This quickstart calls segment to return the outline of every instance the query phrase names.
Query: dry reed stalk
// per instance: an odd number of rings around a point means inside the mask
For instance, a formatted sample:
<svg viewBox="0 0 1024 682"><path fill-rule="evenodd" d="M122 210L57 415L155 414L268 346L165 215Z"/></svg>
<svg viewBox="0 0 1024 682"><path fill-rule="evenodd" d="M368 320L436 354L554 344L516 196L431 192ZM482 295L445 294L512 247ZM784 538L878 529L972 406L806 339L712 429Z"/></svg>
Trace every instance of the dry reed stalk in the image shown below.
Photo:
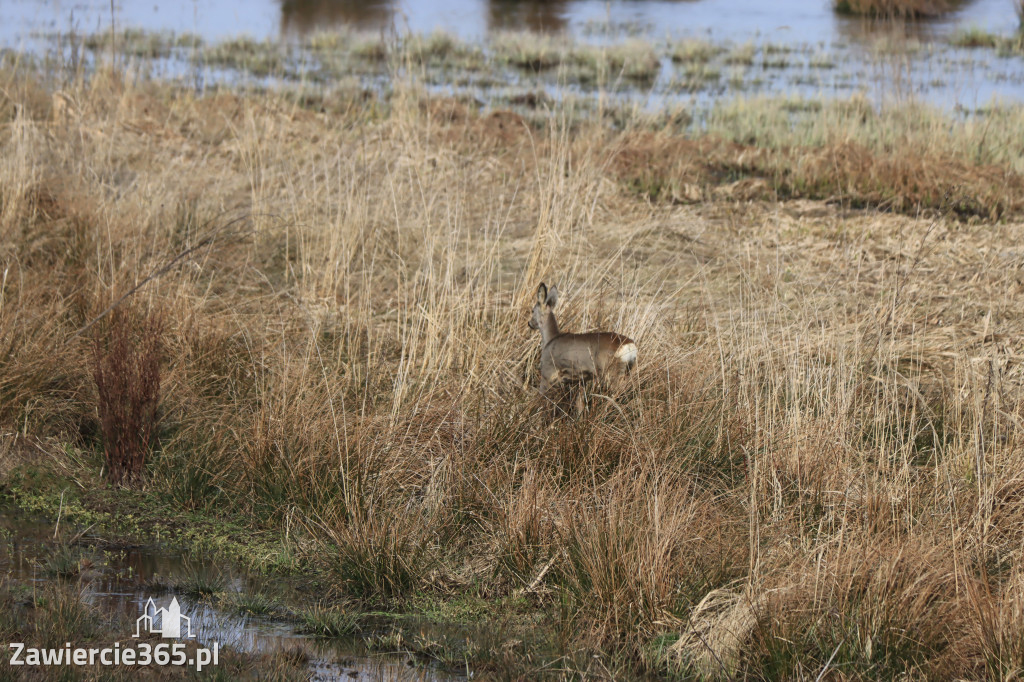
<svg viewBox="0 0 1024 682"><path fill-rule="evenodd" d="M143 471L157 427L160 395L160 364L163 347L164 322L160 315L140 315L131 311L117 311L113 313L95 341L93 375L97 390L99 419L102 433L108 477L116 484L137 482Z"/></svg>
<svg viewBox="0 0 1024 682"><path fill-rule="evenodd" d="M613 130L564 109L542 130L509 113L479 115L402 83L388 110L344 105L336 115L307 110L283 93L182 93L163 84L98 76L71 93L78 113L50 124L49 99L23 98L23 120L0 131L3 287L0 302L0 428L90 447L89 348L63 343L117 292L202 240L202 225L227 208L265 215L245 238L219 244L149 283L137 299L165 312L164 437L152 484L182 509L212 509L262 528L304 533L294 552L330 573L334 584L374 605L422 592L443 598L477 589L498 600L516 594L543 609L556 594L567 651L615 652L639 668L651 641L716 610L701 600L742 581L753 595L785 591L786 610L752 599L753 611L725 602L715 652L741 676L814 677L823 670L977 678L983 649L997 671L1017 665L1009 640L1016 584L1007 573L974 574L974 567L1012 562L1021 545L1019 458L1024 315L1014 194L1021 169L1005 152L1023 117L1008 110L987 130L916 109L875 113L854 100L823 109L812 126L793 128L779 104L746 100L717 112L709 139ZM552 275L564 286L566 328L614 327L638 341L642 353L634 387L614 400L594 399L580 418L548 420L534 399L537 348L523 296ZM969 220L917 217L953 184L967 188ZM676 202L639 200L631 177L677 183ZM798 178L842 201L775 200L776 191L806 197ZM755 123L765 136L756 146L734 140ZM955 586L981 579L976 605ZM896 137L908 144L904 159L885 151ZM855 200L909 214L850 209ZM762 608L779 622L771 628L750 618ZM746 174L747 184L722 183L722 174ZM687 181L705 201L689 204ZM96 474L68 460L83 479Z"/></svg>

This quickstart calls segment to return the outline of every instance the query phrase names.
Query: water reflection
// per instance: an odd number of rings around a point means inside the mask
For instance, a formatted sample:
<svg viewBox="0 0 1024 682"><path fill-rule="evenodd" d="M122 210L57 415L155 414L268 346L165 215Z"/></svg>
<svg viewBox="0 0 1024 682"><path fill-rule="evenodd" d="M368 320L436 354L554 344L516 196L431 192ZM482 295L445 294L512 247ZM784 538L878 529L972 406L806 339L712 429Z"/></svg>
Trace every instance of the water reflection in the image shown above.
<svg viewBox="0 0 1024 682"><path fill-rule="evenodd" d="M393 0L281 0L281 33L303 35L343 25L362 30L376 30L389 28L393 23L396 9Z"/></svg>
<svg viewBox="0 0 1024 682"><path fill-rule="evenodd" d="M417 682L446 682L463 678L432 667L412 667L406 655L368 656L360 635L321 640L299 633L294 623L250 615L243 610L206 599L197 601L179 593L169 593L159 584L178 583L198 575L214 576L223 589L226 604L232 604L230 595L253 595L261 592L260 580L216 561L197 559L193 566L181 554L138 548L104 552L92 548L66 545L62 551L70 551L81 571L63 579L52 575L53 558L57 549L52 526L38 519L28 519L0 507L0 533L5 539L0 545L0 581L13 580L40 589L47 585L60 585L70 590L78 590L84 603L119 621L126 629L120 634L128 641L132 628L152 597L157 607L166 607L172 598L176 598L197 642L210 647L214 641L250 653L292 652L305 660L310 680L354 680ZM429 633L442 626L424 623L422 627Z"/></svg>
<svg viewBox="0 0 1024 682"><path fill-rule="evenodd" d="M558 32L567 28L569 12L567 0L489 0L487 10L487 30L528 30L536 32Z"/></svg>
<svg viewBox="0 0 1024 682"><path fill-rule="evenodd" d="M944 32L948 32L953 23L951 19L933 19L914 21L898 19L885 19L841 16L837 15L834 20L834 28L836 36L845 43L869 46L875 45L882 41L889 41L893 46L904 44L909 40L916 40L922 42L933 40Z"/></svg>
<svg viewBox="0 0 1024 682"><path fill-rule="evenodd" d="M785 27L801 40L826 41L836 38L848 44L865 44L881 38L897 40L916 39L924 42L948 33L957 22L974 21L987 24L996 18L1013 17L1008 0L963 0L955 13L929 20L867 19L836 14L831 1L781 0L771 4L758 0L579 0L341 0L271 0L280 7L280 28L283 35L303 35L320 30L346 26L361 30L377 31L395 28L427 32L439 26L462 37L498 30L527 30L537 32L574 32L588 21L605 19L632 22L679 34L696 33L712 30L721 38L747 38L768 29Z"/></svg>
<svg viewBox="0 0 1024 682"><path fill-rule="evenodd" d="M281 33L285 35L306 35L317 31L346 26L362 30L386 30L403 21L405 15L414 9L418 12L423 9L422 5L413 8L410 4L416 0L341 0L280 0L281 12ZM461 2L458 11L445 14L450 19L458 15L465 19L467 15L482 16L487 30L526 30L538 32L559 32L568 28L571 0L478 0L474 2ZM437 10L452 9L439 4Z"/></svg>

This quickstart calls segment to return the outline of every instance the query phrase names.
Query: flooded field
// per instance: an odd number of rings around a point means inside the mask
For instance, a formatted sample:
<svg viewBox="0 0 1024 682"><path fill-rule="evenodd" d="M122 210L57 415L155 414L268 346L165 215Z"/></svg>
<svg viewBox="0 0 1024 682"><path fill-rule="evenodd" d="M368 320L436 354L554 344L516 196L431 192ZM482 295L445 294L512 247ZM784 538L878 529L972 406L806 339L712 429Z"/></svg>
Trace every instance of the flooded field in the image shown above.
<svg viewBox="0 0 1024 682"><path fill-rule="evenodd" d="M610 91L614 103L652 110L675 107L705 109L716 99L733 96L783 96L801 98L865 96L877 103L916 99L948 109L969 112L1024 98L1024 45L1011 36L1016 17L1011 0L976 0L941 18L911 23L837 15L829 1L766 3L750 0L537 2L505 0L452 2L266 2L244 5L227 2L157 3L111 5L97 0L69 3L16 0L4 8L7 20L0 30L0 46L36 54L59 54L64 60L89 59L116 47L157 74L185 79L189 83L293 81L324 90L342 82L385 93L395 68L421 70L424 82L436 91L502 106L539 95L552 99ZM992 45L978 50L978 36Z"/></svg>
<svg viewBox="0 0 1024 682"><path fill-rule="evenodd" d="M325 30L345 28L373 31L430 32L440 29L466 40L481 39L496 31L566 32L576 36L589 36L595 28L610 24L656 39L698 35L743 41L776 34L800 41L832 43L870 41L874 32L884 28L851 16L836 15L829 0L789 0L774 2L755 0L459 0L450 3L437 0L262 0L247 2L227 0L193 0L189 2L152 1L144 3L116 2L114 17L119 24L154 31L191 32L213 41L246 33L255 39L274 38L294 39ZM0 42L12 47L39 31L96 31L110 26L110 3L105 0L9 0L4 4L5 21L0 30ZM970 25L998 31L1016 22L1011 0L972 0L946 17L910 27L911 34L924 39L939 39L952 33L956 28Z"/></svg>

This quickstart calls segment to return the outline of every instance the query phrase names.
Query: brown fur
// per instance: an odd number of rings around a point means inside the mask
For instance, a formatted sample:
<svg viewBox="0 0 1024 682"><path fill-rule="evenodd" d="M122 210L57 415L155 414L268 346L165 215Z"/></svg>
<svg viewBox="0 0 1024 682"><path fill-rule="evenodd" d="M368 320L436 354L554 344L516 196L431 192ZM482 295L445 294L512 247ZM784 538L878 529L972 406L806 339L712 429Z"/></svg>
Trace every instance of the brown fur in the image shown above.
<svg viewBox="0 0 1024 682"><path fill-rule="evenodd" d="M542 345L540 368L541 377L540 392L544 395L551 386L569 382L617 379L626 373L636 364L636 350L625 359L620 356L629 344L635 345L634 341L623 335L614 332L564 333L560 331L553 310L557 300L557 289L553 286L550 292L542 282L538 289L538 301L534 307L530 327L541 331Z"/></svg>

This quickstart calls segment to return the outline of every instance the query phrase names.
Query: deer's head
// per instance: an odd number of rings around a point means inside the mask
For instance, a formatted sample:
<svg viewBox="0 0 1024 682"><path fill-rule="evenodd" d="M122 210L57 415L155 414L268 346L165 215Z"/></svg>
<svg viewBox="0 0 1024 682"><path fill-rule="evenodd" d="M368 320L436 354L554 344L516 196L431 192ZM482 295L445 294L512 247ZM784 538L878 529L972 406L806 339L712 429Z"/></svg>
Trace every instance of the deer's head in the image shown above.
<svg viewBox="0 0 1024 682"><path fill-rule="evenodd" d="M557 287L553 285L549 290L543 282L539 286L537 292L537 301L532 310L532 316L529 322L529 327L536 330L542 330L545 322L545 316L552 312L557 302L558 294Z"/></svg>

